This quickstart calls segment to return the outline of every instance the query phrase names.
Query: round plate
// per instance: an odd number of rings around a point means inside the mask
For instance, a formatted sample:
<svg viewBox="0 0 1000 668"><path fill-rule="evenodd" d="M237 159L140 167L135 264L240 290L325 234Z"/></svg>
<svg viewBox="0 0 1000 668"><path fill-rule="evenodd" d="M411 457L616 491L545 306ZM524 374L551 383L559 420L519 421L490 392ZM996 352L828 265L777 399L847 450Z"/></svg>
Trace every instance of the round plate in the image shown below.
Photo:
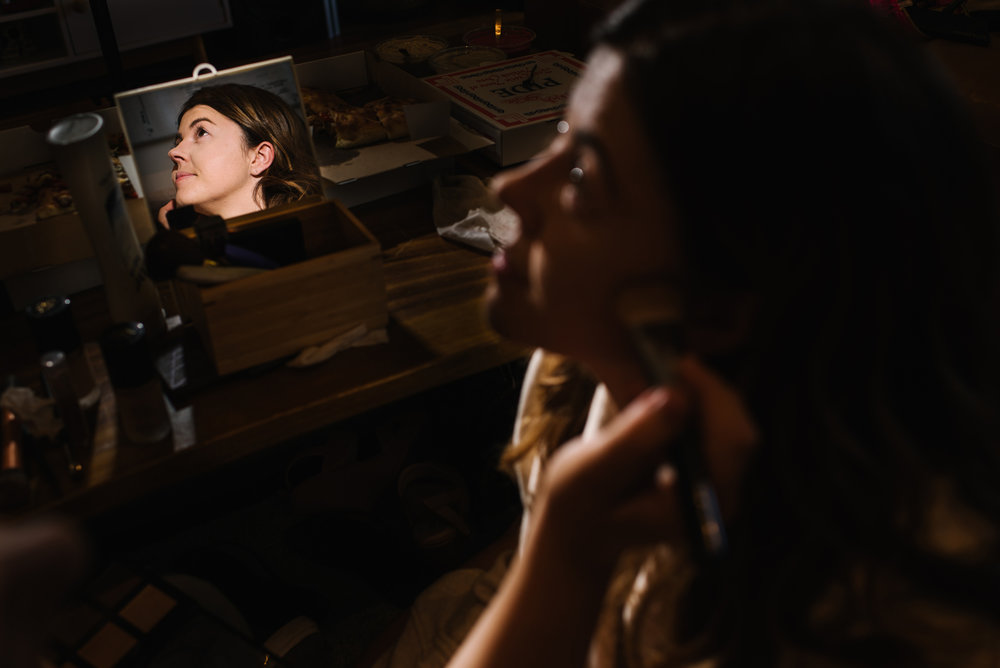
<svg viewBox="0 0 1000 668"><path fill-rule="evenodd" d="M446 49L435 54L429 58L428 62L435 73L444 73L477 67L501 61L507 58L507 54L501 49L483 46L463 46Z"/></svg>
<svg viewBox="0 0 1000 668"><path fill-rule="evenodd" d="M448 41L443 38L431 35L406 35L388 39L376 44L375 51L378 57L387 62L397 65L410 65L422 63L432 55L448 47Z"/></svg>

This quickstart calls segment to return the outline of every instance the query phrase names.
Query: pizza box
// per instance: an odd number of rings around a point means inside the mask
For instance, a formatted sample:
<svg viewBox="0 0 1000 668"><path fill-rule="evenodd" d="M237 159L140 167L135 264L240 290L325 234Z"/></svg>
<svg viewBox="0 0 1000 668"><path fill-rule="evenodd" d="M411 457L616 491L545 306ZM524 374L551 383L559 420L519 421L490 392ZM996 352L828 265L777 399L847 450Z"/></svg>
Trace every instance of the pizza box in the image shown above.
<svg viewBox="0 0 1000 668"><path fill-rule="evenodd" d="M368 333L384 328L388 319L387 302L380 246L375 238L341 202L316 196L312 201L288 205L226 220L230 243L245 246L248 238L276 253L273 245L296 248L290 260L277 268L216 285L204 285L173 278L171 284L181 321L194 327L218 374L225 375L295 354L308 347L323 344L363 326ZM190 227L183 233L194 235Z"/></svg>
<svg viewBox="0 0 1000 668"><path fill-rule="evenodd" d="M40 218L34 206L21 213L10 213L10 205L18 191L30 180L34 182L41 172L54 167L54 159L44 133L26 125L0 131L0 143L5 149L0 164L0 277L16 309L46 294L76 292L100 283L98 271L55 271L70 265L96 265L96 260L83 224L76 211ZM141 193L131 156L121 154L120 159L139 197L124 200L141 244L150 238L154 230ZM105 133L113 138L120 133L118 118L113 108L98 110L105 122Z"/></svg>
<svg viewBox="0 0 1000 668"><path fill-rule="evenodd" d="M437 173L448 167L456 156L489 146L491 140L464 127L451 116L450 102L446 96L420 79L389 63L379 61L365 50L296 64L296 75L300 86L338 93L362 89L379 89L386 95L419 100L404 107L410 134L408 138L386 141L353 149L337 149L325 138L314 134L314 144L327 197L336 198L348 207L398 192L430 180Z"/></svg>
<svg viewBox="0 0 1000 668"><path fill-rule="evenodd" d="M459 120L488 137L495 143L484 151L498 164L505 166L525 161L546 147L556 132L556 125L563 115L570 91L583 73L584 63L563 52L547 51L472 68L428 77L424 81L448 96L454 104L452 114Z"/></svg>

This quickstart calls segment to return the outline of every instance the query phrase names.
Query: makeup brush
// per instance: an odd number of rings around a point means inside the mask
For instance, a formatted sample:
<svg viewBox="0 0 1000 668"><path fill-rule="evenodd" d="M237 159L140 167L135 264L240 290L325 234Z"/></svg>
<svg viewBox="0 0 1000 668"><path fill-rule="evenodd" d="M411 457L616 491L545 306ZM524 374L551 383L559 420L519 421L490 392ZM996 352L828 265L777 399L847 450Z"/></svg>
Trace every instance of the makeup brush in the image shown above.
<svg viewBox="0 0 1000 668"><path fill-rule="evenodd" d="M618 297L619 316L627 328L634 347L641 361L646 380L651 385L674 387L680 381L675 367L685 349L682 300L678 290L667 282L652 281L628 287ZM728 545L726 533L715 490L708 475L701 447L700 433L694 420L689 420L671 449L671 460L677 472L677 481L683 517L695 557L704 563L717 561L725 555Z"/></svg>

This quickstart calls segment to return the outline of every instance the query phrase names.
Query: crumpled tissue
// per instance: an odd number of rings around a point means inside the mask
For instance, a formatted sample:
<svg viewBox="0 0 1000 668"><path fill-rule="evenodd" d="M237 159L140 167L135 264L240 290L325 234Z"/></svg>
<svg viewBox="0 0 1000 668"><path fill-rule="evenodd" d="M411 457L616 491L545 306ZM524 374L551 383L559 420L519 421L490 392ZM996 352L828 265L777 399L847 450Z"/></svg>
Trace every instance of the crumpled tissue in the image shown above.
<svg viewBox="0 0 1000 668"><path fill-rule="evenodd" d="M433 219L439 235L490 253L510 245L517 238L519 227L517 215L499 201L482 180L472 175L446 175L435 178L433 185Z"/></svg>
<svg viewBox="0 0 1000 668"><path fill-rule="evenodd" d="M309 347L303 350L294 358L288 362L287 366L300 368L314 365L323 362L342 350L352 347L368 346L388 342L388 336L385 329L368 330L367 325L361 324L350 330L321 345Z"/></svg>
<svg viewBox="0 0 1000 668"><path fill-rule="evenodd" d="M0 397L0 407L12 411L20 420L25 429L34 437L55 439L63 426L63 421L55 414L55 403L53 399L38 397L31 388L15 386L6 389Z"/></svg>

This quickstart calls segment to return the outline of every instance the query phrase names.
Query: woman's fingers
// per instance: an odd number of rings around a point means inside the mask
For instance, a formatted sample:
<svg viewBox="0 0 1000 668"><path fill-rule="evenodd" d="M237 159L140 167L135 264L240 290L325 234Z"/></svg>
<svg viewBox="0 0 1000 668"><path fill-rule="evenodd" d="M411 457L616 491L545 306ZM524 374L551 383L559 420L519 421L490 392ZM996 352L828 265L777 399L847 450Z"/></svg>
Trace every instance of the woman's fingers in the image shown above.
<svg viewBox="0 0 1000 668"><path fill-rule="evenodd" d="M683 534L683 528L679 507L676 483L677 472L669 464L661 464L654 473L652 485L619 505L614 511L611 523L617 541L623 544L635 545L677 541Z"/></svg>
<svg viewBox="0 0 1000 668"><path fill-rule="evenodd" d="M730 449L751 450L758 440L757 430L741 397L735 388L701 363L695 357L687 356L678 361L678 371L687 383L697 399L706 440Z"/></svg>
<svg viewBox="0 0 1000 668"><path fill-rule="evenodd" d="M678 370L684 382L677 388L653 388L644 392L593 437L571 440L553 454L540 483L539 500L549 521L549 539L580 547L588 545L598 563L610 562L623 546L678 540L683 534L683 524L675 472L668 464L675 442L689 420L697 420L699 444L725 517L736 514L739 488L745 469L758 437L756 428L737 390L692 357L683 359Z"/></svg>
<svg viewBox="0 0 1000 668"><path fill-rule="evenodd" d="M166 229L170 229L170 227L167 215L168 213L176 208L176 204L175 200L171 199L159 209L157 218L159 223L161 223Z"/></svg>
<svg viewBox="0 0 1000 668"><path fill-rule="evenodd" d="M557 452L550 463L547 479L555 485L554 493L565 491L576 497L576 488L596 503L614 502L636 490L637 486L645 486L652 483L652 473L666 457L669 443L681 427L686 416L688 402L682 391L653 387L630 404L592 439L579 439L569 442Z"/></svg>
<svg viewBox="0 0 1000 668"><path fill-rule="evenodd" d="M697 402L703 454L725 515L733 514L740 483L750 457L759 439L758 430L745 404L736 389L693 357L688 356L679 361L678 370Z"/></svg>

